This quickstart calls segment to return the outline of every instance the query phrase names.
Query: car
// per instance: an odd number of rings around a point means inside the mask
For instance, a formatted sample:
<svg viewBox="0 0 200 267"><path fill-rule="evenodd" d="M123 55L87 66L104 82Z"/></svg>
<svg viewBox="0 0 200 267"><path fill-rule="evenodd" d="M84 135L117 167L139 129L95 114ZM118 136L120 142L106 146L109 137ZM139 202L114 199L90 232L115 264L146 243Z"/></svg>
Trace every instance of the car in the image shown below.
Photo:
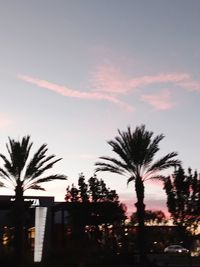
<svg viewBox="0 0 200 267"><path fill-rule="evenodd" d="M167 247L164 249L165 254L166 253L176 253L185 254L189 253L189 250L185 248L180 245L171 245Z"/></svg>

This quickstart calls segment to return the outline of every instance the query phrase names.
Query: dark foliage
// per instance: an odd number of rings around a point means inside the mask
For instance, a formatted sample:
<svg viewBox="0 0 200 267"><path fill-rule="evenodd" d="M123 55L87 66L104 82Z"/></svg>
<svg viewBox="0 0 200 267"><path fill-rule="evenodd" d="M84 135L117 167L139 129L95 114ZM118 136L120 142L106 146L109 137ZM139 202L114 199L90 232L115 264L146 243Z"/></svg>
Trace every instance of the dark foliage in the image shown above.
<svg viewBox="0 0 200 267"><path fill-rule="evenodd" d="M65 200L68 202L115 202L119 202L119 197L115 190L113 190L107 187L105 183L102 179L98 179L96 175L95 175L88 180L88 182L85 182L85 178L83 174L81 173L78 180L78 187L75 187L74 183L72 186L68 186L66 190L67 192L65 196Z"/></svg>
<svg viewBox="0 0 200 267"><path fill-rule="evenodd" d="M145 223L147 223L153 225L162 224L160 223L165 224L167 221L166 217L163 211L159 210L154 210L156 211L150 210L145 210L145 218L144 216ZM133 225L138 225L138 221L137 214L135 211L134 214L133 212L131 216L130 223Z"/></svg>
<svg viewBox="0 0 200 267"><path fill-rule="evenodd" d="M167 195L167 206L173 220L174 224L181 226L190 227L196 227L200 220L200 178L196 171L194 173L189 167L187 175L183 168L179 166L179 169L174 172L173 175L167 178L164 183L164 188Z"/></svg>
<svg viewBox="0 0 200 267"><path fill-rule="evenodd" d="M68 186L66 190L65 200L68 202L68 210L72 217L74 221L78 223L78 227L81 225L96 225L104 223L118 223L123 221L126 217L126 206L119 201L119 197L115 190L112 190L106 186L105 182L101 179L98 179L96 175L92 177L86 182L83 174L80 174L78 181L78 185L76 188L73 183L72 186Z"/></svg>

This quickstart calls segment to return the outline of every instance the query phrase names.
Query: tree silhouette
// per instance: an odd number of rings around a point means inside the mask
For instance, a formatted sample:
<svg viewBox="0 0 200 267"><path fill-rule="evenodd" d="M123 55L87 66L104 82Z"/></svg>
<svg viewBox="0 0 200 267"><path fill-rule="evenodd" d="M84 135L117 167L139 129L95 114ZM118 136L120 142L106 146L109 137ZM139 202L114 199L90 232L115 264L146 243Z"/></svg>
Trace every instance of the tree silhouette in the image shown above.
<svg viewBox="0 0 200 267"><path fill-rule="evenodd" d="M121 222L126 218L125 214L126 208L124 204L120 203L118 193L117 195L116 190L112 190L106 186L105 182L101 179L98 179L96 175L92 176L86 183L85 178L83 174L81 173L78 180L78 188L73 184L67 187L66 191L65 199L68 204L68 208L70 212L74 218L77 224L76 228L81 228L82 231L86 223L90 225L96 225L106 223Z"/></svg>
<svg viewBox="0 0 200 267"><path fill-rule="evenodd" d="M76 187L73 183L72 186L68 186L66 190L65 200L68 202L110 202L117 202L119 201L119 197L115 190L112 190L106 186L105 182L101 179L98 179L96 175L95 175L90 178L89 178L88 182L85 182L85 178L82 172L79 176L78 183L78 187Z"/></svg>
<svg viewBox="0 0 200 267"><path fill-rule="evenodd" d="M57 175L59 174L43 176L46 171L52 168L54 164L61 160L61 158L55 159L55 155L51 155L47 156L46 154L48 150L47 145L43 144L37 151L29 161L29 158L31 149L33 144L30 140L30 135L22 137L21 141L17 141L8 137L9 142L6 145L7 151L9 156L8 158L4 155L0 153L0 157L3 161L3 167L0 168L0 186L12 189L15 191L14 213L15 213L15 231L14 240L16 259L19 264L22 259L23 245L23 228L25 216L25 212L26 206L24 200L24 191L29 189L40 190L46 190L40 185L43 183L56 180L66 180L66 175Z"/></svg>
<svg viewBox="0 0 200 267"><path fill-rule="evenodd" d="M159 210L145 210L145 215L144 219L145 223L152 225L165 224L167 221L166 217L163 211ZM138 221L137 214L135 211L134 214L133 212L130 219L130 223L134 225L138 225Z"/></svg>
<svg viewBox="0 0 200 267"><path fill-rule="evenodd" d="M86 182L85 184L85 178L83 174L80 174L78 182L80 192L80 196L82 200L82 202L87 202L89 199L88 190L88 186Z"/></svg>
<svg viewBox="0 0 200 267"><path fill-rule="evenodd" d="M183 168L179 167L175 172L164 181L164 188L167 195L167 202L168 210L170 213L174 223L176 225L183 229L184 228L195 228L198 224L200 220L200 213L199 209L200 205L200 178L196 171L193 173L189 167L187 175Z"/></svg>
<svg viewBox="0 0 200 267"><path fill-rule="evenodd" d="M170 153L155 161L154 162L154 157L159 150L159 143L164 137L163 133L153 138L153 132L145 130L145 125L139 126L133 132L129 126L126 131L122 132L118 129L118 136L116 136L114 140L108 141L108 143L119 158L107 157L100 157L101 161L96 163L96 172L101 171L107 171L118 174L127 176L127 183L134 181L137 199L137 203L135 205L137 210L138 224L139 222L138 242L141 259L145 256L144 225L145 210L144 199L144 181L151 179L161 179L165 178L159 173L162 171L172 166L176 166L180 164L180 161L173 158L177 156L177 153L175 152Z"/></svg>

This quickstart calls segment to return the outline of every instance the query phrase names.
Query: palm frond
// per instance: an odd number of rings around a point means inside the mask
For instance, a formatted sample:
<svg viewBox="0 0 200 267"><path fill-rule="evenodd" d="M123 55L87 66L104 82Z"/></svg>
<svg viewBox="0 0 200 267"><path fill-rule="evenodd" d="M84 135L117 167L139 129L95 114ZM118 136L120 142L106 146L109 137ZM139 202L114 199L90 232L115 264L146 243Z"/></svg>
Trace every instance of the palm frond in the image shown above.
<svg viewBox="0 0 200 267"><path fill-rule="evenodd" d="M16 181L12 176L8 176L5 170L4 170L0 168L0 176L1 180L5 180L3 181L9 184L13 187L16 186Z"/></svg>
<svg viewBox="0 0 200 267"><path fill-rule="evenodd" d="M35 184L31 185L31 186L26 189L29 189L40 190L44 191L46 190L42 187L36 184Z"/></svg>
<svg viewBox="0 0 200 267"><path fill-rule="evenodd" d="M32 146L32 143L29 143L30 139L30 136L24 136L21 141L22 142L13 140L15 139L8 138L9 140L9 142L6 146L10 157L13 170L13 174L19 178L23 169L24 169L27 159L29 155L30 150Z"/></svg>
<svg viewBox="0 0 200 267"><path fill-rule="evenodd" d="M106 163L100 162L95 163L96 166L98 166L95 170L95 172L104 171L108 171L113 173L122 174L123 176L124 172L124 169L121 168L117 166Z"/></svg>
<svg viewBox="0 0 200 267"><path fill-rule="evenodd" d="M26 169L25 176L26 177L28 178L32 176L38 169L38 165L39 165L39 169L42 165L41 164L42 161L45 157L45 155L48 150L47 145L45 144L43 144L34 155L32 159L30 161Z"/></svg>
<svg viewBox="0 0 200 267"><path fill-rule="evenodd" d="M114 152L118 153L121 158L122 156L124 160L130 168L135 168L135 172L137 170L136 166L144 164L147 156L147 152L151 143L151 138L153 134L153 132L145 131L145 127L143 124L141 127L137 127L136 129L132 134L131 129L129 126L126 132L122 132L118 130L119 136L115 137L115 141L114 143L118 143L115 147ZM113 145L113 142L114 141L110 141L109 144ZM121 150L117 149L119 145Z"/></svg>
<svg viewBox="0 0 200 267"><path fill-rule="evenodd" d="M154 163L153 164L149 169L148 171L159 171L169 168L169 167L180 166L181 162L180 160L176 159L173 160L172 158L176 157L178 154L177 152L173 152L171 153L170 153L158 160Z"/></svg>
<svg viewBox="0 0 200 267"><path fill-rule="evenodd" d="M8 173L6 172L7 171L2 168L0 168L0 174L5 177L9 179L10 179L10 177Z"/></svg>
<svg viewBox="0 0 200 267"><path fill-rule="evenodd" d="M45 158L39 162L38 161L37 168L39 169L46 163L50 161L50 160L55 158L55 155L49 155L51 156L46 157L48 156L43 157Z"/></svg>
<svg viewBox="0 0 200 267"><path fill-rule="evenodd" d="M8 174L15 176L15 172L13 168L12 163L2 154L0 154L0 158L4 161L4 165L5 169L10 173Z"/></svg>
<svg viewBox="0 0 200 267"><path fill-rule="evenodd" d="M165 137L163 136L165 135L161 134L157 136L156 136L152 142L150 140L149 145L146 149L146 152L144 157L144 161L143 163L147 168L151 162L152 162L155 155L159 150L159 149L158 145L160 141Z"/></svg>
<svg viewBox="0 0 200 267"><path fill-rule="evenodd" d="M133 182L135 180L135 176L131 176L127 181L127 186L132 180Z"/></svg>
<svg viewBox="0 0 200 267"><path fill-rule="evenodd" d="M132 170L132 171L136 171L137 168L136 167L138 161L137 158L141 150L137 148L137 140L134 135L131 134L131 131L129 127L127 132L122 132L118 130L119 136L115 137L115 140L112 140L107 143L112 147L112 148L115 153L121 158L126 165L126 167Z"/></svg>
<svg viewBox="0 0 200 267"><path fill-rule="evenodd" d="M67 180L67 177L65 175L61 175L55 174L57 175L51 175L44 178L41 178L37 179L37 184L51 181L58 180Z"/></svg>
<svg viewBox="0 0 200 267"><path fill-rule="evenodd" d="M27 181L26 179L24 182L24 186L25 190L29 189L33 186L31 185L38 185L38 184L52 181L57 180L67 180L67 177L65 175L61 175L55 174L57 175L51 175L43 178L39 178L31 179Z"/></svg>
<svg viewBox="0 0 200 267"><path fill-rule="evenodd" d="M99 158L102 160L104 160L110 162L114 164L113 166L116 166L122 169L128 169L128 168L127 164L120 161L114 158L109 157L105 157L103 156Z"/></svg>
<svg viewBox="0 0 200 267"><path fill-rule="evenodd" d="M58 158L60 159L57 159L51 162L42 168L38 168L33 174L31 178L32 179L34 179L40 176L46 171L52 168L54 164L61 160L63 158Z"/></svg>
<svg viewBox="0 0 200 267"><path fill-rule="evenodd" d="M125 164L130 166L131 160L130 162L131 157L130 156L130 152L129 147L126 146L126 144L123 144L123 140L119 139L116 138L117 142L115 141L109 141L108 144L112 147L113 151L124 161Z"/></svg>
<svg viewBox="0 0 200 267"><path fill-rule="evenodd" d="M6 188L9 189L15 189L15 187L12 183L12 185L4 183L5 182L0 181L0 187Z"/></svg>
<svg viewBox="0 0 200 267"><path fill-rule="evenodd" d="M140 128L141 127L137 127L134 133L132 133L131 145L132 151L132 156L133 160L136 165L141 165L145 163L145 159L148 148L151 143L151 138L153 134L153 132L145 131L145 127L144 125Z"/></svg>

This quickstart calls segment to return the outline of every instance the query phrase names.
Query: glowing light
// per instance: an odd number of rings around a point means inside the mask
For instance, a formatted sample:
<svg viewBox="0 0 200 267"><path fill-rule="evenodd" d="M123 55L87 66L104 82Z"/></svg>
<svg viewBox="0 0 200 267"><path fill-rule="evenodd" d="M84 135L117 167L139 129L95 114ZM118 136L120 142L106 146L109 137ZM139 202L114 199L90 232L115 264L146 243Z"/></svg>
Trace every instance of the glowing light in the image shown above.
<svg viewBox="0 0 200 267"><path fill-rule="evenodd" d="M47 212L47 207L36 207L35 210L35 240L34 257L34 262L41 262L42 258L42 256L44 240L45 229Z"/></svg>

